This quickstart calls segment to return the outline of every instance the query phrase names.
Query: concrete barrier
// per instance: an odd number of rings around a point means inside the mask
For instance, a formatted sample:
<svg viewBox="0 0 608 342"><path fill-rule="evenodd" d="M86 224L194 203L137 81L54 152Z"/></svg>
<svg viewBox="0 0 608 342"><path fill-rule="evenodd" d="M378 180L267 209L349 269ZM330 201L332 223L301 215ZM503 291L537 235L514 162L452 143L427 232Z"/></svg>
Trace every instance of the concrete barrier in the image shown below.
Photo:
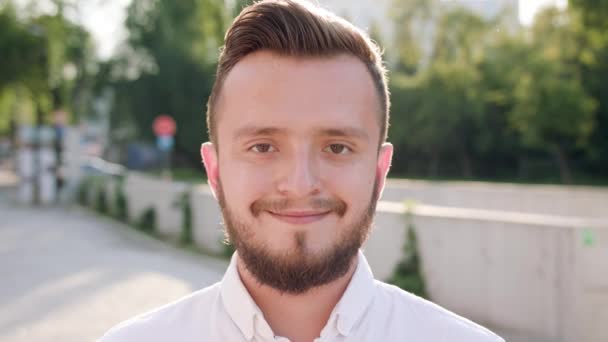
<svg viewBox="0 0 608 342"><path fill-rule="evenodd" d="M572 216L594 218L608 218L608 188L601 188L581 186L543 185L530 185L475 182L445 182L389 179L385 188L382 199L386 201L395 201L400 202L406 199L413 199L425 204L441 206L495 210L566 216Z"/></svg>
<svg viewBox="0 0 608 342"><path fill-rule="evenodd" d="M432 300L445 307L485 325L537 337L543 340L575 342L580 341L595 342L606 341L608 334L605 324L608 320L608 220L547 216L523 213L453 208L420 205L411 210L411 218L418 236L418 245L428 292ZM396 265L399 259L393 249L404 242L405 219L399 220L399 213L406 214L405 205L392 202L381 202L378 206L377 222L379 226L370 239L366 251L372 268L379 278L385 278ZM385 251L375 249L384 246ZM393 224L385 227L383 222Z"/></svg>
<svg viewBox="0 0 608 342"><path fill-rule="evenodd" d="M217 202L213 196L210 188L206 185L201 185L195 187L191 193L192 217L193 228L192 233L195 244L208 252L216 254L222 254L225 247L222 243L224 236L222 225L221 211Z"/></svg>
<svg viewBox="0 0 608 342"><path fill-rule="evenodd" d="M441 206L415 204L407 217L404 202L379 201L372 234L363 248L376 278L385 280L392 275L398 262L402 259L408 221L412 223L418 237L418 248L428 292L433 301L451 310L497 330L537 337L537 341L598 342L608 340L608 254L608 220L603 210L605 191L592 189L510 188L487 189L486 185L478 189L461 185L455 188L424 185L421 190L414 187L392 193L391 186L384 197L414 198L442 202ZM159 233L174 236L181 232L182 212L173 203L189 186L185 184L174 183L135 173L129 173L124 184L130 219L137 220L146 208L152 207L156 209ZM208 186L201 185L191 188L192 236L194 243L209 253L222 254L224 250L221 212ZM490 208L504 206L512 210L475 209L475 207ZM550 203L531 203L532 199ZM528 209L517 212L513 208ZM587 214L574 216L573 212ZM595 207L585 209L585 204ZM565 208L567 199L570 208Z"/></svg>
<svg viewBox="0 0 608 342"><path fill-rule="evenodd" d="M189 188L188 184L169 181L135 172L129 172L126 177L124 185L124 192L127 199L128 214L130 222L137 222L148 208L154 208L156 215L156 224L157 232L161 235L176 239L182 232L183 213L179 203L180 196Z"/></svg>

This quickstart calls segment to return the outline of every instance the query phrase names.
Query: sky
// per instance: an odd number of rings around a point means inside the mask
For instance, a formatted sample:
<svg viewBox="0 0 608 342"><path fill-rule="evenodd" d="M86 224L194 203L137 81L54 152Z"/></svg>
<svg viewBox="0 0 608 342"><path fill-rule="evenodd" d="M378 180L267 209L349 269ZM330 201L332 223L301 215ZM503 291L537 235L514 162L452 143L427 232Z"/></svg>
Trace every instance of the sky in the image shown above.
<svg viewBox="0 0 608 342"><path fill-rule="evenodd" d="M79 22L83 23L86 28L92 33L97 49L98 56L103 59L109 59L117 47L126 36L126 32L123 23L126 15L125 10L131 0L92 0L79 2L79 12L73 14ZM567 0L519 0L520 13L519 14L520 20L525 26L530 24L536 12L544 6L552 4L563 6L567 5ZM27 0L17 0L21 3L27 2ZM353 0L353 4L356 4L356 0ZM321 4L322 0L318 0Z"/></svg>
<svg viewBox="0 0 608 342"><path fill-rule="evenodd" d="M520 20L524 25L528 25L531 23L536 12L544 6L551 5L556 5L559 7L563 7L567 5L567 0L519 0L520 13L519 14Z"/></svg>

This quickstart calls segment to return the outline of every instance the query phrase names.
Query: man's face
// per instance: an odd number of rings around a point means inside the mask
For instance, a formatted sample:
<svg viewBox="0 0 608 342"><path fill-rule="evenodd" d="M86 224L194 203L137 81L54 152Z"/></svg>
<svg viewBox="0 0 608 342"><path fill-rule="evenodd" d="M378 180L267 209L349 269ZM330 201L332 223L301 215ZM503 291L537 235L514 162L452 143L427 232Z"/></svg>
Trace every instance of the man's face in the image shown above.
<svg viewBox="0 0 608 342"><path fill-rule="evenodd" d="M298 293L332 281L346 273L352 259L367 236L378 196L383 188L392 153L392 146L384 143L378 152L380 136L379 101L371 76L362 62L352 56L339 56L328 58L299 58L282 56L261 50L247 56L232 69L226 79L217 105L216 120L217 146L205 143L201 151L211 186L222 208L227 231L245 266L261 282L285 292Z"/></svg>

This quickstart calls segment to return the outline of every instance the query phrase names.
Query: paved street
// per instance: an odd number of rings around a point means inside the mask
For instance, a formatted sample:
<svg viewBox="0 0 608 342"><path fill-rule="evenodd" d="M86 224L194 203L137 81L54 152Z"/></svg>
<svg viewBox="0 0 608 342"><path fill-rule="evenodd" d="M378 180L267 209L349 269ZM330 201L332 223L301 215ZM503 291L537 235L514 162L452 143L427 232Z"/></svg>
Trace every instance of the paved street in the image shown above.
<svg viewBox="0 0 608 342"><path fill-rule="evenodd" d="M0 185L0 297L0 341L10 342L93 341L113 325L133 315L171 301L202 287L212 284L220 279L226 266L226 262L183 252L134 231L123 225L78 208L42 208L34 209L14 204L10 201L6 188Z"/></svg>

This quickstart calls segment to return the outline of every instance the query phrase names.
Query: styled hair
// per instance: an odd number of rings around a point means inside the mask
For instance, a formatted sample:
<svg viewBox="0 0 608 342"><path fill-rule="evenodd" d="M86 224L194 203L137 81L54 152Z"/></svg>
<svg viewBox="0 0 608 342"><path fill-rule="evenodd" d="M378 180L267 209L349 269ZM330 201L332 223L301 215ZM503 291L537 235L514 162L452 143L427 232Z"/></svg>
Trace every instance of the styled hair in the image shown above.
<svg viewBox="0 0 608 342"><path fill-rule="evenodd" d="M216 144L216 107L223 84L228 74L237 63L248 55L257 51L265 50L285 56L296 57L331 57L343 54L354 56L365 64L372 78L378 95L379 103L380 142L384 142L387 137L390 101L386 73L379 47L363 32L347 21L328 11L301 0L262 0L244 8L226 32L224 44L220 51L216 77L207 106L207 125L210 140Z"/></svg>

